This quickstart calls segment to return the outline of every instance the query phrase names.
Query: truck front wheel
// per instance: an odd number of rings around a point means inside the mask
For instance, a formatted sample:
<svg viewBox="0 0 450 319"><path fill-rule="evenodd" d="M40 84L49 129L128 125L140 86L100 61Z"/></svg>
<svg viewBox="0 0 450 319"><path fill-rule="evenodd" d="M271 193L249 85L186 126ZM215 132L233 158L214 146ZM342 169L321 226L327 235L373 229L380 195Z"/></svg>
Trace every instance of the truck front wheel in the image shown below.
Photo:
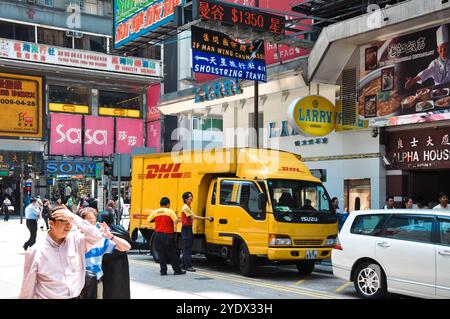
<svg viewBox="0 0 450 319"><path fill-rule="evenodd" d="M315 264L315 261L313 260L304 260L298 262L297 265L298 272L302 275L309 275L313 272Z"/></svg>
<svg viewBox="0 0 450 319"><path fill-rule="evenodd" d="M247 245L243 241L240 246L239 255L239 265L241 273L245 276L249 277L253 276L256 272L256 256L250 254Z"/></svg>

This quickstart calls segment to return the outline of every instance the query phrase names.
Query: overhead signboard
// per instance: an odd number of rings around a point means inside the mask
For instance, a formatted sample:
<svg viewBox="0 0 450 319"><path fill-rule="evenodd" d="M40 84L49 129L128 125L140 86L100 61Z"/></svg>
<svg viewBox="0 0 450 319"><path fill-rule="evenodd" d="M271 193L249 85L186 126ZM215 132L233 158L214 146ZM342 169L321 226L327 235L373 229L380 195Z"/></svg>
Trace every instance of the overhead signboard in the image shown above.
<svg viewBox="0 0 450 319"><path fill-rule="evenodd" d="M90 69L100 71L113 72L145 76L161 77L161 71L160 61L133 57L124 57L89 51L71 49L6 39L0 39L0 58L4 58L25 61L34 63L55 65L80 69Z"/></svg>
<svg viewBox="0 0 450 319"><path fill-rule="evenodd" d="M182 0L114 0L113 14L114 16L114 48L118 49L126 45L135 40L137 40L153 30L154 30L169 23L173 20L175 6L184 5L186 1Z"/></svg>
<svg viewBox="0 0 450 319"><path fill-rule="evenodd" d="M450 68L449 39L450 23L398 37L372 43L360 48L360 56L359 110L361 114L373 121L395 117L407 116L397 121L403 123L414 123L415 118L434 114L450 112ZM433 119L439 119L439 115Z"/></svg>
<svg viewBox="0 0 450 319"><path fill-rule="evenodd" d="M120 108L100 107L99 107L98 111L99 115L106 116L128 117L136 118L140 118L141 112L140 114L140 110L124 109Z"/></svg>
<svg viewBox="0 0 450 319"><path fill-rule="evenodd" d="M194 19L200 19L204 21L211 21L218 22L230 25L237 25L242 26L256 30L277 34L284 34L285 28L285 18L282 16L262 12L257 9L246 6L241 6L233 4L228 4L221 1L205 0L194 0L194 3L198 5L198 9L193 11L198 11L198 16L194 17Z"/></svg>
<svg viewBox="0 0 450 319"><path fill-rule="evenodd" d="M333 103L324 97L316 95L310 95L312 96L301 97L294 100L290 105L288 109L288 119L291 126L301 134L309 136L325 136L332 132L335 128L335 111Z"/></svg>
<svg viewBox="0 0 450 319"><path fill-rule="evenodd" d="M48 105L49 111L68 113L70 113L89 114L89 106L87 105L67 104L68 103L49 103Z"/></svg>
<svg viewBox="0 0 450 319"><path fill-rule="evenodd" d="M45 176L66 175L77 175L92 176L96 176L96 163L87 161L45 161Z"/></svg>
<svg viewBox="0 0 450 319"><path fill-rule="evenodd" d="M43 114L42 77L20 75L14 74L0 73L0 107L2 120L0 122L0 136L42 138L42 120Z"/></svg>
<svg viewBox="0 0 450 319"><path fill-rule="evenodd" d="M217 75L224 77L237 78L256 81L267 82L266 69L264 50L264 41L260 40L250 44L240 43L228 36L222 33L193 26L191 29L192 33L192 47L193 69L194 72Z"/></svg>

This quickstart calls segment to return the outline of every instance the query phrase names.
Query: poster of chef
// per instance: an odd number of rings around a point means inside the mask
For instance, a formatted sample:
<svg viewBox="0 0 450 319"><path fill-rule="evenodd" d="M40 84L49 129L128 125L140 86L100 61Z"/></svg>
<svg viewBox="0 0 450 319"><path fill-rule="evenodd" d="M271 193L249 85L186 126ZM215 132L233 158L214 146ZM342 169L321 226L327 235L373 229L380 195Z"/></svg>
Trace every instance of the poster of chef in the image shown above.
<svg viewBox="0 0 450 319"><path fill-rule="evenodd" d="M436 114L436 120L440 118L439 114L450 111L450 54L449 39L450 23L418 32L363 46L360 50L359 91L359 113L366 118L378 119L383 118L387 119L404 115L427 115L432 120L432 115Z"/></svg>

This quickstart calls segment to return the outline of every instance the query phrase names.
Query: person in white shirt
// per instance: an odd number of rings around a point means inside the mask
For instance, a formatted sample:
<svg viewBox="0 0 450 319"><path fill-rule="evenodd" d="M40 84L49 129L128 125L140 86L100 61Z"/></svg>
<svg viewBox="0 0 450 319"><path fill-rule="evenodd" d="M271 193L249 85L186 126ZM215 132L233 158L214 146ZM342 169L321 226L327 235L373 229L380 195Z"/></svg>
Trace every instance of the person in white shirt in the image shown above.
<svg viewBox="0 0 450 319"><path fill-rule="evenodd" d="M431 77L434 81L434 84L437 85L445 84L450 82L450 69L449 48L450 50L449 41L449 31L447 25L442 25L437 31L436 35L437 41L437 50L439 57L431 62L428 68L419 73L416 77L412 78L407 78L407 81L405 85L405 89L411 89L413 85L417 83L421 84Z"/></svg>
<svg viewBox="0 0 450 319"><path fill-rule="evenodd" d="M432 209L434 210L450 210L450 206L448 204L448 198L446 194L442 192L439 194L438 201L439 199L439 204Z"/></svg>
<svg viewBox="0 0 450 319"><path fill-rule="evenodd" d="M384 209L393 209L395 208L394 203L395 205L394 198L392 196L388 196L386 199L386 206L385 204Z"/></svg>

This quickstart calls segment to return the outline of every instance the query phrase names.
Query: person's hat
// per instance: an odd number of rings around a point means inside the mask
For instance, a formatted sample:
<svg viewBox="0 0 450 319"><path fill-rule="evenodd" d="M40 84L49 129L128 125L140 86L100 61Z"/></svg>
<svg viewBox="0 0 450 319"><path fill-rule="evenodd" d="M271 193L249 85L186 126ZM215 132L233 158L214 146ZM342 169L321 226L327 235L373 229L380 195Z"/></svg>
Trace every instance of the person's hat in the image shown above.
<svg viewBox="0 0 450 319"><path fill-rule="evenodd" d="M436 32L437 40L437 45L439 46L445 43L449 43L449 33L447 25L443 25L437 29L437 34Z"/></svg>

